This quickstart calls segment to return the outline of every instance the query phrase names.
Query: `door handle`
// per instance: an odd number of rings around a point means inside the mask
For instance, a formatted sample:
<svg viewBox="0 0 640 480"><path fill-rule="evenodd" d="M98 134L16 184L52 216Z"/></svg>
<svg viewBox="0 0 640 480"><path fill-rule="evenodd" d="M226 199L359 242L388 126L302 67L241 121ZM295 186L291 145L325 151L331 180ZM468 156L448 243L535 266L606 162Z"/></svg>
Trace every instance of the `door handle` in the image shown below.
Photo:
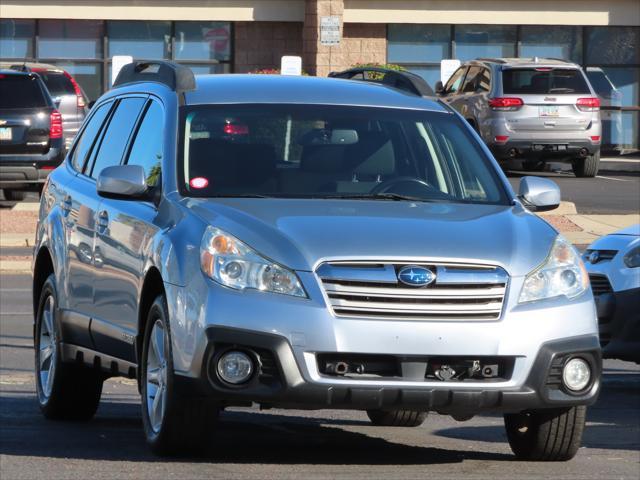
<svg viewBox="0 0 640 480"><path fill-rule="evenodd" d="M109 223L109 216L107 211L103 210L98 213L97 227L100 232L104 232L108 227Z"/></svg>

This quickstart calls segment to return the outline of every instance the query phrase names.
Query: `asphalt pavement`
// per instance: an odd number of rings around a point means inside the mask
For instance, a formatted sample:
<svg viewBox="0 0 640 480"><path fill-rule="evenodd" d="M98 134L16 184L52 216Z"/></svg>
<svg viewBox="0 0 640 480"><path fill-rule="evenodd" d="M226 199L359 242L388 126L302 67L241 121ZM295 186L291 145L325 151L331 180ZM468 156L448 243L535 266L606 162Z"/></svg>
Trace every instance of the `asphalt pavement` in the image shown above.
<svg viewBox="0 0 640 480"><path fill-rule="evenodd" d="M100 407L93 421L86 423L47 422L39 413L34 391L30 278L26 275L4 275L0 275L0 476L1 480L43 478L49 479L156 478L341 478L446 478L465 479L494 478L638 479L640 475L640 366L620 361L606 361L603 391L598 403L589 410L583 447L573 461L562 463L517 462L509 450L500 415L483 415L463 423L432 413L423 426L416 428L381 428L371 426L362 412L260 410L253 408L225 410L217 428L212 434L209 452L205 457L160 459L150 453L143 438L137 389L131 380L113 379L106 383Z"/></svg>

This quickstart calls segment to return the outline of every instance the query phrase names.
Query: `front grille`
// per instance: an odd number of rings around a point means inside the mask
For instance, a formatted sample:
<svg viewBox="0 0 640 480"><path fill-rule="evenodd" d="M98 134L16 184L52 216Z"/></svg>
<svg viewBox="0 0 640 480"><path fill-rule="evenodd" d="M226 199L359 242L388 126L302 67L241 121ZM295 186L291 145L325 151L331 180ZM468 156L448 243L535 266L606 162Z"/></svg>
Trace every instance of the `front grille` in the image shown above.
<svg viewBox="0 0 640 480"><path fill-rule="evenodd" d="M371 317L413 319L462 320L495 320L500 319L509 276L503 269L491 266L414 262L401 263L343 262L323 263L316 271L321 280L334 315L344 317ZM436 274L435 282L423 287L415 287L402 284L398 279L398 272L402 267L413 265L427 268Z"/></svg>
<svg viewBox="0 0 640 480"><path fill-rule="evenodd" d="M608 293L612 293L613 290L610 283L608 279L605 275L597 274L590 274L589 277L591 285L592 290L594 295L600 295Z"/></svg>
<svg viewBox="0 0 640 480"><path fill-rule="evenodd" d="M613 259L619 251L615 250L601 250L587 249L582 257L587 261L594 264L603 261L609 261ZM596 254L593 257L592 254Z"/></svg>

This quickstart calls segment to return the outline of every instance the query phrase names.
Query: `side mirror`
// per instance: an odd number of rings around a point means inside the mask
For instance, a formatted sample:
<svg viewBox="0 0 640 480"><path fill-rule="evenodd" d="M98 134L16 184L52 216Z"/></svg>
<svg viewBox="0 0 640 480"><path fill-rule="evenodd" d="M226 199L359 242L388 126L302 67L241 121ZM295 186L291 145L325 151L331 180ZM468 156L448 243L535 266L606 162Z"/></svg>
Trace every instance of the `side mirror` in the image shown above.
<svg viewBox="0 0 640 480"><path fill-rule="evenodd" d="M558 207L561 200L561 194L560 189L556 183L548 179L530 176L526 176L521 179L519 187L519 196L526 208L532 211L545 211L552 210Z"/></svg>
<svg viewBox="0 0 640 480"><path fill-rule="evenodd" d="M435 93L439 95L443 93L444 91L444 86L442 82L443 81L437 81L435 85Z"/></svg>
<svg viewBox="0 0 640 480"><path fill-rule="evenodd" d="M148 191L145 174L143 167L139 165L117 165L104 168L101 172L97 180L97 191L99 195L108 198L131 200L144 198Z"/></svg>

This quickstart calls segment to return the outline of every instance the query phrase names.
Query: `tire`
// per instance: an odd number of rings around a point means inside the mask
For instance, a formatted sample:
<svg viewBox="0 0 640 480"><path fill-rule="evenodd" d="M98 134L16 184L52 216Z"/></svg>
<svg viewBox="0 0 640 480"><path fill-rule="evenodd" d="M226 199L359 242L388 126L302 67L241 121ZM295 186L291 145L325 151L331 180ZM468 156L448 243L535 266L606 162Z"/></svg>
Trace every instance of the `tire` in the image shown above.
<svg viewBox="0 0 640 480"><path fill-rule="evenodd" d="M417 427L423 424L426 419L428 414L427 412L406 410L393 411L373 410L367 410L367 414L373 425L378 426L407 427Z"/></svg>
<svg viewBox="0 0 640 480"><path fill-rule="evenodd" d="M566 461L572 459L576 454L581 445L581 441L586 419L586 406L576 406L566 409L553 409L539 410L517 414L506 414L504 417L506 432L511 449L519 459L533 461Z"/></svg>
<svg viewBox="0 0 640 480"><path fill-rule="evenodd" d="M592 178L596 176L598 172L599 168L600 160L600 151L598 151L592 155L588 156L583 159L574 159L572 163L572 169L576 177L581 178Z"/></svg>
<svg viewBox="0 0 640 480"><path fill-rule="evenodd" d="M55 281L55 277L52 273L44 283L39 301L36 319L34 344L35 348L35 372L37 396L41 411L47 419L62 420L88 421L93 417L99 405L104 379L104 375L100 372L84 366L61 362L60 327L55 317L57 301L57 293Z"/></svg>
<svg viewBox="0 0 640 480"><path fill-rule="evenodd" d="M163 456L185 453L202 453L206 447L218 417L219 408L208 398L180 396L177 392L173 364L168 311L165 298L162 294L156 298L148 312L143 342L141 365L142 418L145 435L150 448L155 454Z"/></svg>
<svg viewBox="0 0 640 480"><path fill-rule="evenodd" d="M4 192L4 196L7 201L23 201L26 195L26 192L17 190L9 190L5 189Z"/></svg>

